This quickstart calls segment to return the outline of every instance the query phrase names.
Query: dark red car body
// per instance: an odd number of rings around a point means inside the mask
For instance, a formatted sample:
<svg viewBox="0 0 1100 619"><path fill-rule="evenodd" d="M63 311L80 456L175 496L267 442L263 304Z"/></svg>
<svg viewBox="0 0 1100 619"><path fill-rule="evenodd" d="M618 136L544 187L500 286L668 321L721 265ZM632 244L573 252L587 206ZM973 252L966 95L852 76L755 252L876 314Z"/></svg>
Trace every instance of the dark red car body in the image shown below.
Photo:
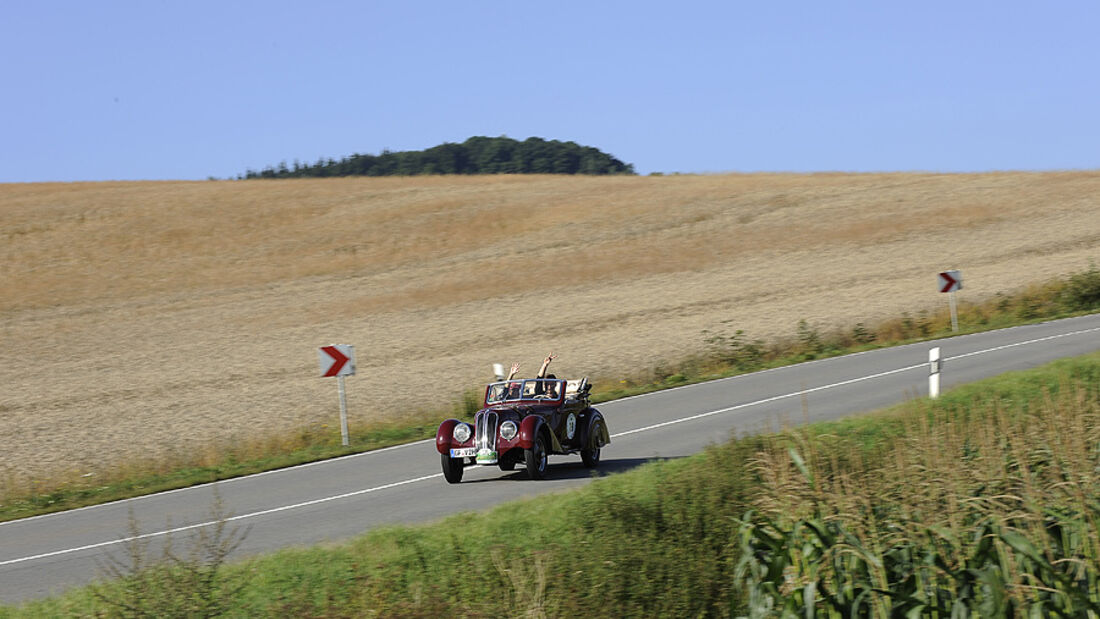
<svg viewBox="0 0 1100 619"><path fill-rule="evenodd" d="M602 447L611 441L603 415L590 405L587 380L573 381L542 379L528 379L492 383L487 386L482 409L477 412L473 424L452 418L444 421L437 430L436 443L445 477L449 483L459 483L465 467L473 465L495 465L506 471L512 470L518 465L525 466L532 480L546 477L548 455L580 454L585 465L591 467L598 466Z"/></svg>

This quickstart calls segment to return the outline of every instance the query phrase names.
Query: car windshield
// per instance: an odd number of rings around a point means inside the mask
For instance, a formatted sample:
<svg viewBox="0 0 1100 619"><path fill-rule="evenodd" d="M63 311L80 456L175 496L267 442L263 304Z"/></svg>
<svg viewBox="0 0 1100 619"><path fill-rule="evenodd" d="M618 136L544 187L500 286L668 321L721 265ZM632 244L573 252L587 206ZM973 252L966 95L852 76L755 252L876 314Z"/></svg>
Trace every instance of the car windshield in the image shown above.
<svg viewBox="0 0 1100 619"><path fill-rule="evenodd" d="M516 380L494 383L489 385L485 404L494 404L511 401L528 400L559 400L562 392L562 381L549 379L529 379L525 380Z"/></svg>

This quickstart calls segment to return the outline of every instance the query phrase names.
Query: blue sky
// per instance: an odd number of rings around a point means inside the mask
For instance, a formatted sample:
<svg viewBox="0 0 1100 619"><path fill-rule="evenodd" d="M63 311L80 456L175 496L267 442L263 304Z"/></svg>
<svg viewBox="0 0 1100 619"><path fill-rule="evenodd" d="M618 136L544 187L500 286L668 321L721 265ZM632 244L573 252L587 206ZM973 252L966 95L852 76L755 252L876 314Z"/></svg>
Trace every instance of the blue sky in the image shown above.
<svg viewBox="0 0 1100 619"><path fill-rule="evenodd" d="M569 140L596 147L636 166L637 172L818 171L1057 169L1100 169L1100 2L657 2L653 1L457 2L185 2L17 2L5 7L0 24L3 90L0 100L0 182L228 177L281 162L425 148L478 135Z"/></svg>

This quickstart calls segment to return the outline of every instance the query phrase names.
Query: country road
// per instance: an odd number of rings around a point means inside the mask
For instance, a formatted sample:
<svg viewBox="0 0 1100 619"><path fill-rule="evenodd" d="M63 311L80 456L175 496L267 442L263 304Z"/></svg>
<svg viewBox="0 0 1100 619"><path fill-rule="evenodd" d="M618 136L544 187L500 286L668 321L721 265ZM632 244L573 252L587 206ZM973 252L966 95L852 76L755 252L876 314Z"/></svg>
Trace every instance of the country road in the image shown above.
<svg viewBox="0 0 1100 619"><path fill-rule="evenodd" d="M167 532L181 542L191 530L209 521L215 487L234 523L251 528L237 555L261 553L288 546L342 540L382 524L427 522L456 512L481 509L512 499L571 488L588 482L590 474L577 457L551 457L548 481L531 482L522 469L507 474L494 467L468 469L462 484L453 486L443 481L433 441L420 442L207 485L0 524L0 602L16 603L89 582L97 575L96 560L111 554L122 556L131 511L153 547L157 547ZM612 434L612 443L604 449L601 473L625 471L653 458L676 458L696 453L709 444L723 442L733 433L753 432L783 424L831 419L886 406L927 393L928 348L940 346L944 357L943 389L1009 371L1026 369L1060 358L1100 350L1100 313L1082 317L867 352L749 374L600 404Z"/></svg>

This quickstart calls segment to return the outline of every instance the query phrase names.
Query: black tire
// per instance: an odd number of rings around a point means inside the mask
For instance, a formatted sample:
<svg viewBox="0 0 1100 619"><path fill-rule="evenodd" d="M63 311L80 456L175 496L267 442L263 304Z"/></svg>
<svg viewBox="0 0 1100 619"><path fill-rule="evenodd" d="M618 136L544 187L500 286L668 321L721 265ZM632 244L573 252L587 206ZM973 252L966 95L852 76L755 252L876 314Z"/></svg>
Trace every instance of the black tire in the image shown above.
<svg viewBox="0 0 1100 619"><path fill-rule="evenodd" d="M599 465L601 451L600 447L581 449L581 457L584 465L589 468L594 468ZM600 422L595 422L590 430L589 441L591 442L594 434L599 432L601 428Z"/></svg>
<svg viewBox="0 0 1100 619"><path fill-rule="evenodd" d="M509 460L507 461L500 461L498 465L502 471L514 471L516 464L515 460Z"/></svg>
<svg viewBox="0 0 1100 619"><path fill-rule="evenodd" d="M453 484L459 483L462 479L464 467L464 462L462 458L452 458L447 454L441 454L442 471L447 482Z"/></svg>
<svg viewBox="0 0 1100 619"><path fill-rule="evenodd" d="M538 480L545 479L546 473L548 466L548 457L544 435L540 432L531 448L525 450L525 458L527 471L530 478L534 480Z"/></svg>
<svg viewBox="0 0 1100 619"><path fill-rule="evenodd" d="M601 449L597 447L592 449L585 449L581 451L581 457L584 465L589 468L593 468L597 467L600 461L600 457Z"/></svg>

